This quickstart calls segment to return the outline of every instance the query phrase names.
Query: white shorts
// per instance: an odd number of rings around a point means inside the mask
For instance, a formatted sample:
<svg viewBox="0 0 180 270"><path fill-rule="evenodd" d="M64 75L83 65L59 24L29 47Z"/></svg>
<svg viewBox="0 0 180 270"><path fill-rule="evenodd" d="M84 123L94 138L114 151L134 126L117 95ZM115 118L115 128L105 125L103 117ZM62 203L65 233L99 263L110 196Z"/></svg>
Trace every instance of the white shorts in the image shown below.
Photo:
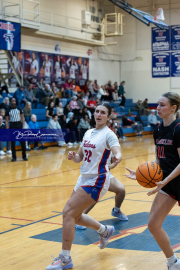
<svg viewBox="0 0 180 270"><path fill-rule="evenodd" d="M97 201L103 197L105 195L109 188L110 182L110 174L108 171L108 173L101 175L80 175L77 182L75 187L74 189L75 193L79 187L81 187L89 194L91 194L91 197L96 201Z"/></svg>

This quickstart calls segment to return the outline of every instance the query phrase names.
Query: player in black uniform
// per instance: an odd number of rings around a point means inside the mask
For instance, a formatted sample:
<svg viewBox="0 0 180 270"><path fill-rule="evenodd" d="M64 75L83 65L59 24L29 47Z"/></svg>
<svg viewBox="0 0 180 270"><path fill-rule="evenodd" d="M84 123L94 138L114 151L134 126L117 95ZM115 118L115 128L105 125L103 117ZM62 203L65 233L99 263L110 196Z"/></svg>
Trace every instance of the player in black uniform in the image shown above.
<svg viewBox="0 0 180 270"><path fill-rule="evenodd" d="M167 259L167 265L169 270L180 269L180 259L177 258L172 249L169 238L166 233L162 227L163 222L178 200L180 206L180 120L176 119L175 115L180 105L180 96L175 93L169 92L162 95L159 100L157 109L159 116L163 119L162 123L155 129L154 134L154 140L156 147L156 158L155 162L159 164L163 172L163 181L156 183L158 187L148 193L149 196L153 194L157 193L152 206L150 213L148 227L150 231L153 235L156 241L164 253ZM129 178L136 179L136 175L135 172L127 168L130 173L125 175Z"/></svg>

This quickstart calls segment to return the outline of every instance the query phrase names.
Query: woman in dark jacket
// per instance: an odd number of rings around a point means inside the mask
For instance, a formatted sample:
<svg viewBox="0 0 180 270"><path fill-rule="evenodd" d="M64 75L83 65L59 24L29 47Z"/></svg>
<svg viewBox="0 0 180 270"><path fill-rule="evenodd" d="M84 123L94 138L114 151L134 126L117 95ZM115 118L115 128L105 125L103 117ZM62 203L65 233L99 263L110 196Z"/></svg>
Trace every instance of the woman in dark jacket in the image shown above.
<svg viewBox="0 0 180 270"><path fill-rule="evenodd" d="M135 135L139 136L143 136L142 135L141 131L143 131L143 125L141 124L139 124L129 119L128 120L125 114L124 116L123 114L122 119L123 126L132 126L132 127L137 134Z"/></svg>

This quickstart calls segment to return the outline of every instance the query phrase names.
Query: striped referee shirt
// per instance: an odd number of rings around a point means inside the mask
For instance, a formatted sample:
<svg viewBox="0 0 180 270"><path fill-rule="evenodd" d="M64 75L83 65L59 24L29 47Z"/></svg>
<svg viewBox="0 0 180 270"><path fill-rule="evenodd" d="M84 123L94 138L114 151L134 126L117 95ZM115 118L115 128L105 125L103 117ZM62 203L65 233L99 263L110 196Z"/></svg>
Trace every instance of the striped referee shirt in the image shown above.
<svg viewBox="0 0 180 270"><path fill-rule="evenodd" d="M18 107L12 108L11 107L7 110L6 115L7 116L9 116L9 122L20 122L21 120L21 116L23 113L22 109Z"/></svg>

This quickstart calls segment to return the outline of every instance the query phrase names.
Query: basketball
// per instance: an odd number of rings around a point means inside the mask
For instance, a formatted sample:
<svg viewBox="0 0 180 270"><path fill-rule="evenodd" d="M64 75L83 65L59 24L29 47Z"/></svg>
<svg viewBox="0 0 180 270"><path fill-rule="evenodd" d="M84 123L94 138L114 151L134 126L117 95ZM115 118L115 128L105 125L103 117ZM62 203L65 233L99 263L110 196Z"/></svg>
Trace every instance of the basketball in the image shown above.
<svg viewBox="0 0 180 270"><path fill-rule="evenodd" d="M40 75L44 77L45 75L45 70L42 68L41 67L40 74Z"/></svg>
<svg viewBox="0 0 180 270"><path fill-rule="evenodd" d="M137 168L136 173L136 178L139 184L144 187L147 188L152 188L156 186L155 182L158 182L162 180L163 178L163 173L160 167L157 163L153 162L144 162Z"/></svg>

